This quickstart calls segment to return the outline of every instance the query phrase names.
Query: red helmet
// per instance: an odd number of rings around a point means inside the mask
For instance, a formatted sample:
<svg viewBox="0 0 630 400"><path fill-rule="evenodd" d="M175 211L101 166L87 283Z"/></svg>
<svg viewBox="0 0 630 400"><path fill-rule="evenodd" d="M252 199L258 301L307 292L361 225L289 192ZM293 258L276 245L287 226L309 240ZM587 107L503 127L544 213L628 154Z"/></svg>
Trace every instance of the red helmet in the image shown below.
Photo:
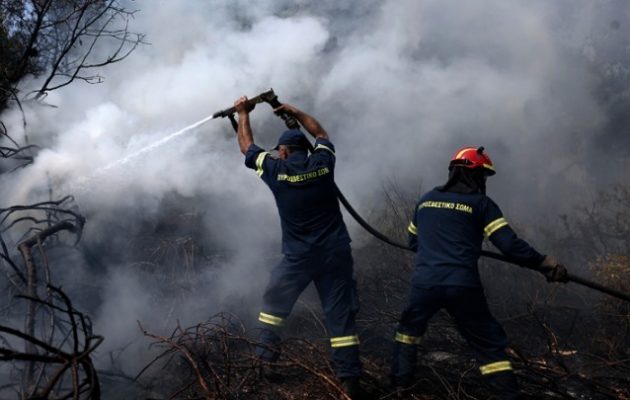
<svg viewBox="0 0 630 400"><path fill-rule="evenodd" d="M483 153L484 146L476 148L474 147L463 147L456 152L450 162L449 169L456 166L460 166L473 169L478 168L482 168L490 175L494 175L495 171L491 160L488 155Z"/></svg>

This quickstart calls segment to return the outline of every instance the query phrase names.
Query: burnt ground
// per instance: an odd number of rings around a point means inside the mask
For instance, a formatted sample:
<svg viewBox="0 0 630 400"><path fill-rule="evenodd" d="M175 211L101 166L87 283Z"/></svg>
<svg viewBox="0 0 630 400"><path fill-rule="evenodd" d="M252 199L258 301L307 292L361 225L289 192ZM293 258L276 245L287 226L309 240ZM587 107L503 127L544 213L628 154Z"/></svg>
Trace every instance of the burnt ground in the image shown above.
<svg viewBox="0 0 630 400"><path fill-rule="evenodd" d="M508 352L520 382L524 399L630 399L630 316L628 305L584 290L575 285L550 284L534 273L511 266L486 263L481 268L490 307L512 340ZM177 329L171 336L159 336L149 332L144 333L162 354L136 381L142 398L169 399L329 399L344 398L329 362L328 342L316 296L308 290L296 306L284 331L283 353L277 364L260 367L252 355L256 334L254 321L243 322L236 315L220 314L194 327ZM364 253L355 251L359 289L362 307L357 319L364 370L362 381L366 399L394 399L388 377L393 335L399 311L403 304L411 271L409 257L373 242L373 247ZM480 377L473 353L458 333L447 312L440 312L432 320L419 348L419 361L416 385L403 397L411 399L489 399L493 395Z"/></svg>

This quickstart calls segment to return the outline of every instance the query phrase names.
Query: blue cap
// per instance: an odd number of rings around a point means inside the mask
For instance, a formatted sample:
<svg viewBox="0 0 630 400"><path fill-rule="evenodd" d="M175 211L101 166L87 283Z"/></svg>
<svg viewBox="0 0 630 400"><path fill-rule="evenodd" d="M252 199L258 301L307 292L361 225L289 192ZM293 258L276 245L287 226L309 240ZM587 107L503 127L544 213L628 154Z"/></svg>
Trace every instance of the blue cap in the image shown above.
<svg viewBox="0 0 630 400"><path fill-rule="evenodd" d="M297 146L301 146L306 147L308 141L304 134L300 130L296 129L291 129L283 132L278 141L277 146L273 149L277 150L280 145Z"/></svg>

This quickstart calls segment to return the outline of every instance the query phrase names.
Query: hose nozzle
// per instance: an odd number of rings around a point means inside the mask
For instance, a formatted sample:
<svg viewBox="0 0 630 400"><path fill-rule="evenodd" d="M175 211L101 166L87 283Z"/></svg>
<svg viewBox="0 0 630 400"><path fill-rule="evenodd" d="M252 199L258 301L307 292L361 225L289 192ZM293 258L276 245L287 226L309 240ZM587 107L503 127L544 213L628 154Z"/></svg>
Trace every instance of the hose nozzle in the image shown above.
<svg viewBox="0 0 630 400"><path fill-rule="evenodd" d="M278 98L271 87L268 91L263 92L256 96L249 99L248 100L251 105L254 106L259 103L264 102L270 102ZM228 117L236 112L235 107L231 107L226 109L216 112L212 115L212 119L219 118L223 118Z"/></svg>

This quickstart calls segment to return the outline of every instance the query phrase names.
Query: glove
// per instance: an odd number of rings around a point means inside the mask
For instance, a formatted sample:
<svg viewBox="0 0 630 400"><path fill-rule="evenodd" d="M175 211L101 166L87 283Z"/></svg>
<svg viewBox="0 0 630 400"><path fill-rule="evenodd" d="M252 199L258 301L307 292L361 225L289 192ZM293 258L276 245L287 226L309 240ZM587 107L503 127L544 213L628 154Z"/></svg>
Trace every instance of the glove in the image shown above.
<svg viewBox="0 0 630 400"><path fill-rule="evenodd" d="M540 272L545 276L548 282L569 282L567 268L558 262L557 258L553 256L545 256L539 267Z"/></svg>

